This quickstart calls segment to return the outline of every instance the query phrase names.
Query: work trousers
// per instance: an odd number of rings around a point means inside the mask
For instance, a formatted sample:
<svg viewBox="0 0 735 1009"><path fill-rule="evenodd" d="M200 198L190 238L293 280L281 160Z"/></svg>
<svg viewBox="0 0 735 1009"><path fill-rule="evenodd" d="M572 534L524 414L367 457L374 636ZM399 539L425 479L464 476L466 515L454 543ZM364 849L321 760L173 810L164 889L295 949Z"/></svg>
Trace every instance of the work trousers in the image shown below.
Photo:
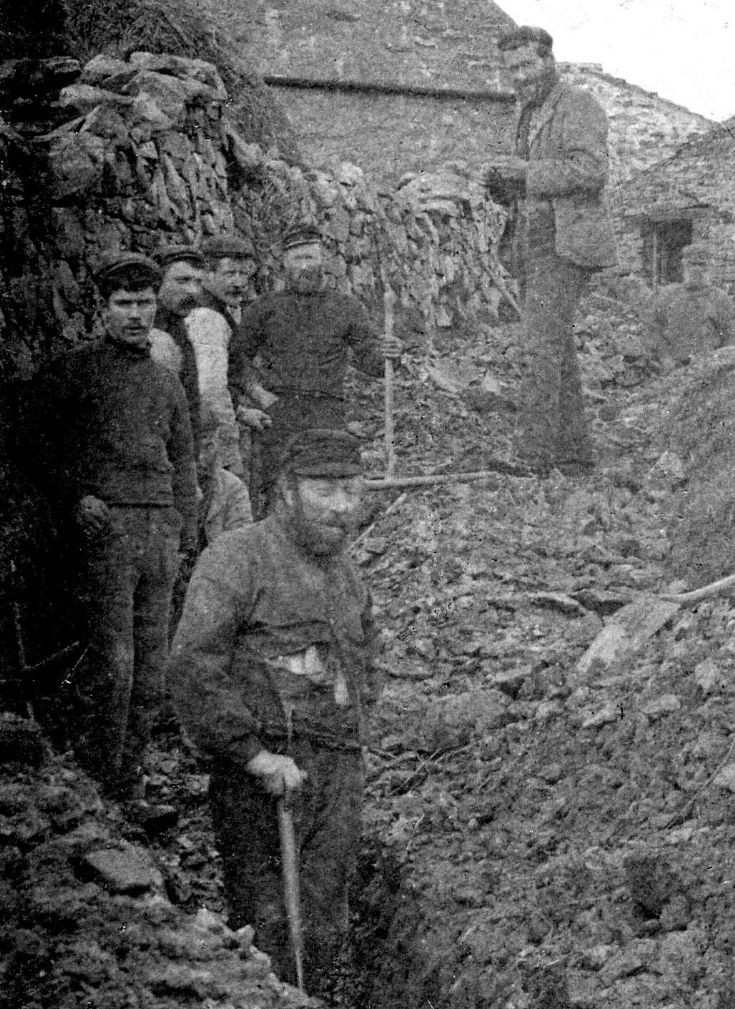
<svg viewBox="0 0 735 1009"><path fill-rule="evenodd" d="M360 840L363 784L363 764L360 749L346 751L317 746L306 741L294 741L287 752L309 776L292 806L299 856L305 982L310 994L328 995L332 975L348 930L348 884L355 865ZM222 858L225 890L230 913L230 924L234 929L250 923L255 929L255 944L271 956L276 974L294 984L295 972L285 909L276 803L244 770L222 764L214 766L210 783L210 798L216 844ZM266 742L267 747L275 752L279 746Z"/></svg>
<svg viewBox="0 0 735 1009"><path fill-rule="evenodd" d="M283 451L290 437L300 431L315 428L344 430L346 425L346 414L344 401L336 397L299 393L284 392L268 412L271 418L271 426L261 433L255 434L253 438L251 462L250 498L255 520L263 518L269 509Z"/></svg>
<svg viewBox="0 0 735 1009"><path fill-rule="evenodd" d="M526 270L526 293L523 324L523 370L518 437L518 453L532 465L589 464L593 461L592 445L584 408L581 377L574 336L574 315L592 271L560 257L556 252L553 212L530 222L525 252Z"/></svg>
<svg viewBox="0 0 735 1009"><path fill-rule="evenodd" d="M81 706L75 750L81 763L99 780L107 794L120 799L142 796L142 766L153 722L161 700L164 668L168 649L168 625L173 587L178 568L181 518L173 508L112 506L110 528L86 544L82 575L82 596L86 614L89 646L76 680Z"/></svg>

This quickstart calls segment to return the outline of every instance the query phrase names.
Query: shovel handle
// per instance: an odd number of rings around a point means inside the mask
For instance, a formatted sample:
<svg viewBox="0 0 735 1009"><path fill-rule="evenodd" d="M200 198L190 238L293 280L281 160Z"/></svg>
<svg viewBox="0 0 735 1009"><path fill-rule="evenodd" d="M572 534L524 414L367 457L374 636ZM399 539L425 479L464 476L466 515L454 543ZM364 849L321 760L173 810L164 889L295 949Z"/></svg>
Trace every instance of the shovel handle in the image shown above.
<svg viewBox="0 0 735 1009"><path fill-rule="evenodd" d="M284 891L284 900L296 972L297 988L306 994L303 969L303 942L301 924L299 876L298 858L293 820L290 808L283 798L277 800L277 814L281 854Z"/></svg>
<svg viewBox="0 0 735 1009"><path fill-rule="evenodd" d="M396 461L394 438L394 367L391 359L386 358L384 364L384 433L386 472L386 478L391 478L395 475ZM394 333L394 312L395 294L387 279L384 283L384 333L386 337L392 337Z"/></svg>

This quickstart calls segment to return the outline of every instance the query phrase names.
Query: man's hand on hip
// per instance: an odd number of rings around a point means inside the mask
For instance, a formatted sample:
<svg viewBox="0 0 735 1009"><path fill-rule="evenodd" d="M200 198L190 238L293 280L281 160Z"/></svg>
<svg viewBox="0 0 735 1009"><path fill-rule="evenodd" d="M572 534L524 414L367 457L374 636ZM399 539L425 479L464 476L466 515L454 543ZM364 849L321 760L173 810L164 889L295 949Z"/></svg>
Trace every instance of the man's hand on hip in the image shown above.
<svg viewBox="0 0 735 1009"><path fill-rule="evenodd" d="M290 757L265 750L260 750L246 765L247 772L257 778L265 791L276 797L286 796L290 793L299 790L307 778L306 772L302 771Z"/></svg>

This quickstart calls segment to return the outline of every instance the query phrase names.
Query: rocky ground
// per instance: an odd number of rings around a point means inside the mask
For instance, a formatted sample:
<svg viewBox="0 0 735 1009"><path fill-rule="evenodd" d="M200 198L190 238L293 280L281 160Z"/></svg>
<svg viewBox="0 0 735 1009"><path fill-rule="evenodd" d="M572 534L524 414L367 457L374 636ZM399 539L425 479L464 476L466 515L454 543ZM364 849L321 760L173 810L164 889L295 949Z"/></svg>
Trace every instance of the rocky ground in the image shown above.
<svg viewBox="0 0 735 1009"><path fill-rule="evenodd" d="M339 1001L356 1009L630 1009L730 1009L735 1003L731 964L735 939L735 766L730 729L735 703L732 633L735 617L727 597L682 607L636 651L581 673L578 661L611 614L633 595L672 587L672 502L685 486L679 460L666 438L669 409L709 365L661 376L647 371L630 345L634 327L621 311L615 328L599 326L604 292L591 305L582 359L602 464L592 478L519 478L496 472L485 481L373 494L376 522L355 550L385 629L386 690L375 716L370 756L365 845L355 891L354 976L346 977ZM200 1005L215 1009L298 1005L300 997L268 976L268 962L251 947L252 934L227 931L206 805L206 770L176 732L158 736L149 784L150 796L179 809L179 823L150 838L104 806L67 758L53 758L36 771L7 766L0 780L0 848L6 921L0 936L7 966L0 976L0 1003L37 1009ZM517 329L508 323L501 332L452 334L437 340L435 357L408 365L397 380L398 472L476 470L510 454L517 366ZM375 473L381 471L379 388L355 383L352 393Z"/></svg>

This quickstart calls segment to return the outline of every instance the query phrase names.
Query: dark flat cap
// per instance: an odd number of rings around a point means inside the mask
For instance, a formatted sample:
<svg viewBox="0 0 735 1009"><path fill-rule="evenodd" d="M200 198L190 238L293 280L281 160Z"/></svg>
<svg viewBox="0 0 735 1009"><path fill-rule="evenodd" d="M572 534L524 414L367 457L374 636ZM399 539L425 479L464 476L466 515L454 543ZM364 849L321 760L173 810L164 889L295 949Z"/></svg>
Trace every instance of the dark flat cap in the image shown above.
<svg viewBox="0 0 735 1009"><path fill-rule="evenodd" d="M502 51L513 50L531 44L540 44L551 49L553 45L553 38L545 29L533 26L522 26L509 29L498 38L498 48Z"/></svg>
<svg viewBox="0 0 735 1009"><path fill-rule="evenodd" d="M159 264L160 267L164 268L175 262L188 262L197 267L204 268L206 264L204 258L199 250L192 246L184 245L170 245L161 247L154 254L155 261Z"/></svg>
<svg viewBox="0 0 735 1009"><path fill-rule="evenodd" d="M250 240L236 236L221 236L208 239L201 244L201 251L204 257L209 261L227 258L237 259L250 258L255 258L255 248Z"/></svg>
<svg viewBox="0 0 735 1009"><path fill-rule="evenodd" d="M286 250L293 247L306 244L321 243L322 236L319 230L314 224L308 223L302 223L291 228L285 232L282 241L282 248Z"/></svg>
<svg viewBox="0 0 735 1009"><path fill-rule="evenodd" d="M148 284L155 289L160 287L162 276L161 271L154 261L140 253L116 250L105 254L101 258L96 273L95 278L97 286L108 291L118 283L122 286L129 284L141 285Z"/></svg>
<svg viewBox="0 0 735 1009"><path fill-rule="evenodd" d="M361 475L363 471L359 447L359 440L347 431L317 428L299 432L291 437L284 448L279 464L279 471L292 473L298 476L317 478L345 478Z"/></svg>

